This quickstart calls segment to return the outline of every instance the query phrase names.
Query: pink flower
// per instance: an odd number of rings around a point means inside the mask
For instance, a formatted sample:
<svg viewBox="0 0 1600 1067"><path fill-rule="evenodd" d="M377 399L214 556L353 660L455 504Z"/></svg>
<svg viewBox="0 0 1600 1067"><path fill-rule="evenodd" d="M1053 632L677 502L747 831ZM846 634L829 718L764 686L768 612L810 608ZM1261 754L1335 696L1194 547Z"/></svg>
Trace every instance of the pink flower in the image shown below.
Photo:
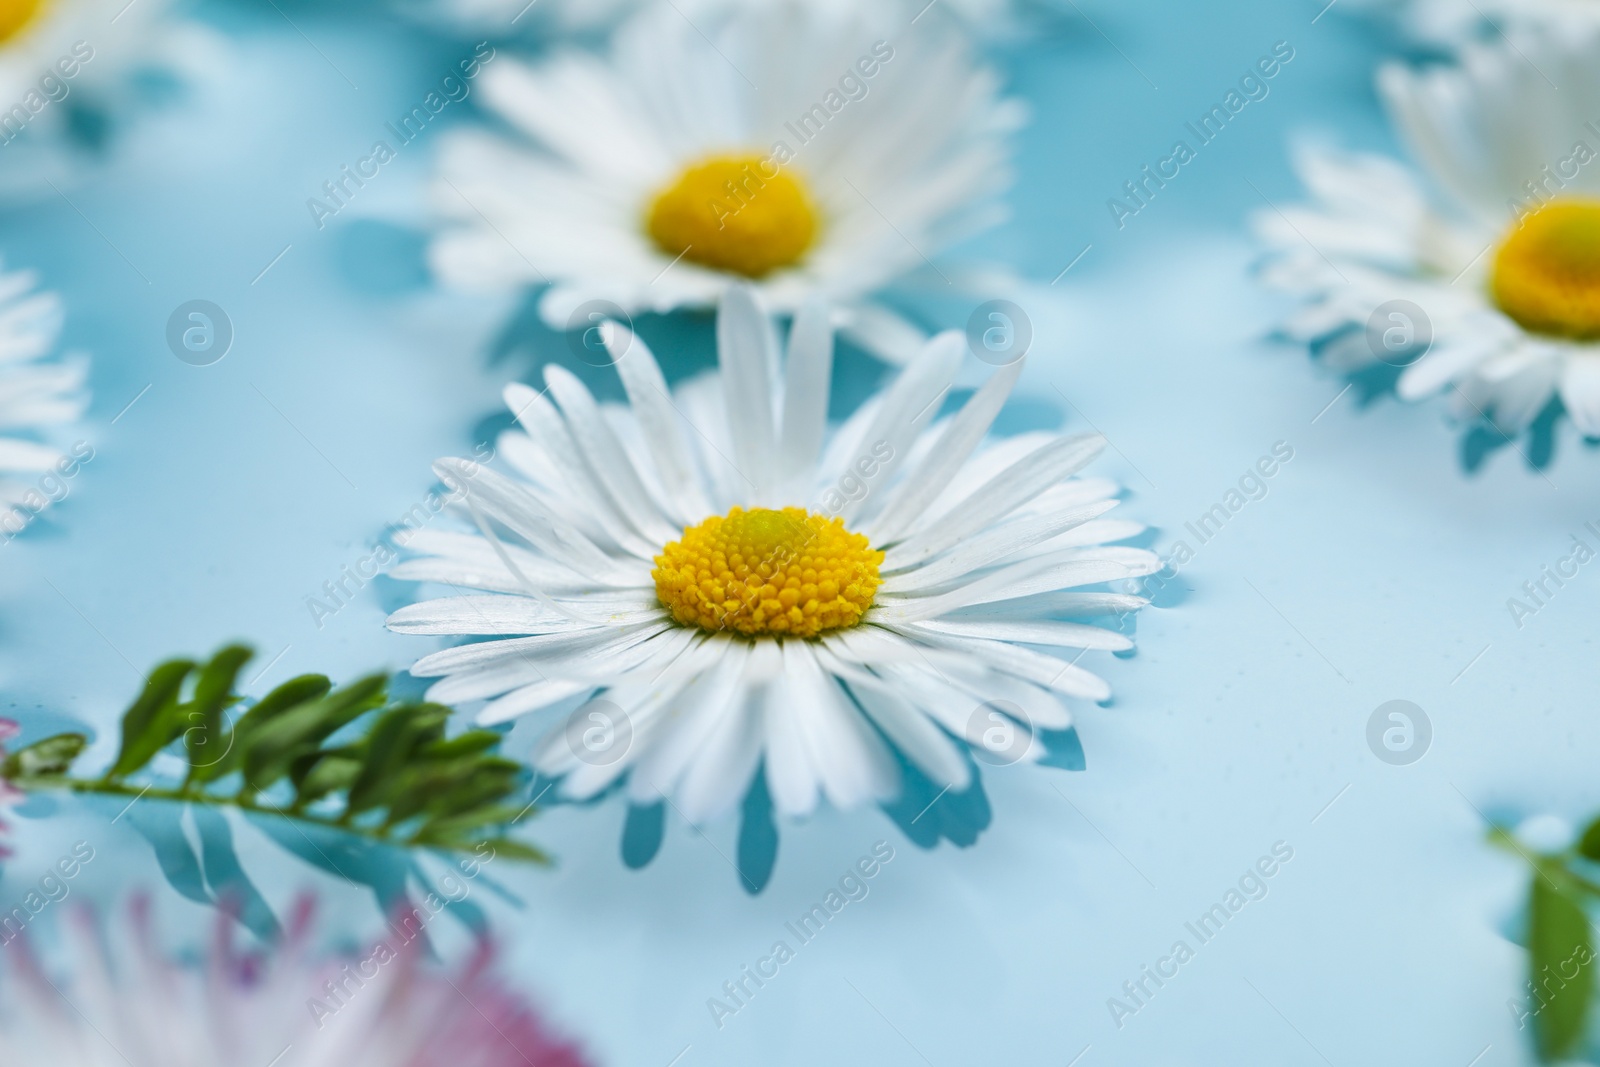
<svg viewBox="0 0 1600 1067"><path fill-rule="evenodd" d="M88 912L75 913L67 923L76 968L68 978L49 977L21 939L0 953L0 1064L47 1064L51 1067L86 1067L113 1062L134 1067L494 1067L590 1067L577 1047L556 1035L528 1001L495 975L493 943L483 940L464 962L449 968L426 962L414 923L394 922L385 939L358 953L333 955L312 951L312 904L308 898L297 905L282 942L270 952L242 952L234 943L234 922L224 914L204 960L177 962L156 949L147 901L138 898L131 907L132 922L102 938Z"/></svg>
<svg viewBox="0 0 1600 1067"><path fill-rule="evenodd" d="M7 844L8 839L9 825L3 817L9 807L18 803L24 798L24 793L0 776L0 860L7 858L12 854ZM13 720L0 717L0 766L6 758L5 743L16 737L20 732L20 726Z"/></svg>

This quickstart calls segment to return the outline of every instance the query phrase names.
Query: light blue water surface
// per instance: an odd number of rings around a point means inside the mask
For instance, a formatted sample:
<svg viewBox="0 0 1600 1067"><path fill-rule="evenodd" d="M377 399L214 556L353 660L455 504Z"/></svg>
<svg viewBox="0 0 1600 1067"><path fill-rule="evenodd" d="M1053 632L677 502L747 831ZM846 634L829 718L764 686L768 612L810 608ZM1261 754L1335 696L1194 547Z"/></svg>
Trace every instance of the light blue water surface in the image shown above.
<svg viewBox="0 0 1600 1067"><path fill-rule="evenodd" d="M1317 2L1133 2L1066 13L1055 32L995 51L1013 90L1032 104L1009 224L971 247L1035 279L1022 298L1038 336L1010 424L1099 428L1115 446L1096 467L1130 486L1125 511L1159 527L1158 549L1188 540L1187 600L1141 617L1135 658L1093 657L1118 696L1079 717L1088 770L1001 769L986 776L995 822L974 848L918 851L878 812L824 813L786 830L771 887L748 897L731 871L732 820L699 835L672 821L661 857L641 873L619 864L620 803L548 812L527 833L561 858L555 871L494 868L520 908L483 889L474 896L508 947L507 969L606 1065L1206 1065L1509 1064L1529 1061L1507 1002L1521 986L1520 951L1505 937L1523 876L1484 842L1485 819L1548 810L1579 818L1594 805L1596 577L1584 572L1519 629L1505 604L1599 514L1596 457L1567 440L1543 477L1504 449L1472 478L1457 463L1458 433L1436 408L1384 401L1362 410L1302 354L1262 340L1289 305L1254 284L1246 216L1299 197L1287 150L1297 135L1392 150L1369 83L1381 50L1368 29ZM227 32L212 82L125 131L103 172L0 216L6 262L35 267L69 301L68 342L93 354L94 403L83 433L96 452L52 517L6 548L0 575L0 705L39 732L70 718L107 731L153 661L244 637L275 661L253 692L308 669L345 677L377 667L402 668L436 643L386 633L381 620L413 591L381 579L318 628L305 600L363 556L432 487L431 459L466 452L491 427L501 385L547 358L573 362L555 338L491 359L509 305L437 292L415 275L416 246L371 218L416 220L437 131L407 146L342 215L319 231L304 202L439 80L471 47L336 9L205 6L195 16ZM73 892L108 907L134 885L154 890L174 944L196 943L208 914L166 888L148 846L129 826L73 809L62 819L24 822L0 901L17 899L74 839L98 849ZM1147 207L1118 230L1105 204L1281 40L1296 57ZM706 1003L759 958L880 839L896 850L869 886L719 1029ZM365 941L381 929L371 899L239 828L239 856L274 908L308 887L322 891L331 940ZM237 333L228 357L203 369L175 360L163 338L170 311L194 297L224 306ZM1373 708L1399 697L1425 708L1436 736L1422 761L1398 768L1373 758L1364 735ZM1294 857L1205 945L1185 929L1279 841ZM1184 531L1280 441L1294 457L1203 547ZM1107 1003L1181 939L1195 955L1119 1027ZM642 322L659 349L705 331ZM698 349L669 357L680 370L710 360ZM857 393L872 377L864 367L842 375Z"/></svg>

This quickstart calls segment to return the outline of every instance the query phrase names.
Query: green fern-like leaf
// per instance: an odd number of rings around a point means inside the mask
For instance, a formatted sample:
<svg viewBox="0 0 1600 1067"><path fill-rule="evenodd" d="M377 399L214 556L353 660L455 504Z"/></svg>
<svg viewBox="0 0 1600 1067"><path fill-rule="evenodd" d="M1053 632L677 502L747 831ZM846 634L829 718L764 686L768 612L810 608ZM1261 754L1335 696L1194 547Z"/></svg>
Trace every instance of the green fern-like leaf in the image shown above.
<svg viewBox="0 0 1600 1067"><path fill-rule="evenodd" d="M240 672L254 654L246 645L228 645L203 663L178 658L158 665L123 716L120 750L101 777L75 777L70 772L88 743L83 734L57 734L12 753L0 765L0 778L24 789L57 788L272 814L394 845L480 853L485 849L519 860L548 862L540 850L504 836L532 807L515 803L530 777L522 765L497 755L501 734L480 729L446 737L451 708L431 703L389 703L386 675L371 675L337 688L323 675L304 675L285 682L252 704L233 692ZM188 772L175 782L151 769L157 755L170 750L186 759Z"/></svg>

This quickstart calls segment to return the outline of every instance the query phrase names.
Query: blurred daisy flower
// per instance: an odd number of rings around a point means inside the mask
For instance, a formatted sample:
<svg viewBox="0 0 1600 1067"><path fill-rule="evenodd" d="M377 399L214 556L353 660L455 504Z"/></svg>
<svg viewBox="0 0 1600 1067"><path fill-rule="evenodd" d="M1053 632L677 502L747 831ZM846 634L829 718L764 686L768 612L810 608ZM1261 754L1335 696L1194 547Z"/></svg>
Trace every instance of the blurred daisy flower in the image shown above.
<svg viewBox="0 0 1600 1067"><path fill-rule="evenodd" d="M482 100L526 139L513 139L484 130L461 131L443 148L435 200L447 223L430 250L437 273L454 284L502 289L543 285L541 316L556 329L591 325L583 310L605 300L625 313L711 307L730 282L751 282L774 310L787 316L815 294L841 308L840 326L854 340L883 357L902 362L926 339L921 330L868 297L911 273L925 271L937 286L956 292L930 257L1003 217L998 198L1010 184L1009 135L1022 121L1020 104L1000 99L994 72L977 66L959 36L902 20L784 2L741 12L709 38L671 6L650 9L620 28L606 57L569 49L534 67L503 58L480 76Z"/></svg>
<svg viewBox="0 0 1600 1067"><path fill-rule="evenodd" d="M36 193L75 180L129 110L147 102L156 90L153 80L184 81L215 67L215 57L223 50L218 35L191 23L169 17L170 0L8 0L0 6L0 193Z"/></svg>
<svg viewBox="0 0 1600 1067"><path fill-rule="evenodd" d="M624 19L654 5L661 6L660 0L525 0L416 0L423 15L476 32L505 36L517 30L582 34L609 29ZM875 0L873 7L897 13L902 21L953 21L968 31L982 36L1001 36L1016 28L1020 19L1033 14L1054 12L1060 5L1050 0L938 0L930 5L926 0ZM684 18L696 23L719 19L735 12L780 6L797 0L674 0L673 4ZM804 0L809 6L839 13L863 6L856 0Z"/></svg>
<svg viewBox="0 0 1600 1067"><path fill-rule="evenodd" d="M639 0L464 0L420 0L409 5L410 9L423 18L456 26L468 31L506 36L518 30L540 30L561 33L582 33L602 30L618 21L639 5Z"/></svg>
<svg viewBox="0 0 1600 1067"><path fill-rule="evenodd" d="M312 906L303 902L282 943L268 953L244 953L232 943L232 919L221 916L208 954L196 962L177 962L160 953L145 902L133 906L131 927L100 933L84 911L65 922L73 968L70 979L51 978L22 939L9 946L0 975L0 1063L80 1067L115 1063L130 1067L583 1067L588 1063L574 1046L555 1036L530 1004L494 977L494 948L485 941L465 964L449 969L425 963L415 920L397 918L388 938L362 953L343 956L316 955L310 947Z"/></svg>
<svg viewBox="0 0 1600 1067"><path fill-rule="evenodd" d="M1539 48L1468 46L1456 66L1418 71L1394 64L1380 71L1379 88L1407 143L1425 171L1422 175L1386 157L1307 151L1297 166L1315 201L1311 206L1260 211L1256 229L1276 254L1264 272L1269 283L1309 299L1284 328L1338 370L1357 375L1377 370L1393 377L1398 395L1409 401L1445 392L1455 414L1511 437L1564 411L1583 435L1600 438L1600 125L1600 55L1591 45L1544 36Z"/></svg>
<svg viewBox="0 0 1600 1067"><path fill-rule="evenodd" d="M59 494L60 476L74 470L87 445L75 446L72 456L36 439L52 429L80 418L89 401L84 389L88 361L81 356L54 360L62 324L62 304L57 294L36 291L36 277L30 272L0 273L0 539L16 535Z"/></svg>
<svg viewBox="0 0 1600 1067"><path fill-rule="evenodd" d="M1366 0L1357 6L1374 12L1393 24L1403 35L1420 44L1453 49L1472 42L1491 42L1505 35L1518 39L1526 32L1591 33L1600 28L1600 6L1589 0Z"/></svg>
<svg viewBox="0 0 1600 1067"><path fill-rule="evenodd" d="M1105 517L1119 502L1113 481L1073 476L1102 450L1102 438L1037 432L992 440L987 433L1022 371L1020 360L1000 368L951 416L939 411L967 350L959 332L936 336L891 384L832 431L827 423L833 346L825 309L809 303L796 316L781 369L776 335L748 287L731 289L717 319L720 369L669 388L644 342L613 322L603 329L629 404L601 406L570 372L548 367L544 392L513 384L505 397L526 433L506 433L500 447L520 479L446 459L435 469L460 491L480 533L421 532L409 544L427 555L398 566L396 577L488 592L423 602L394 612L387 625L402 633L490 638L423 657L411 673L438 678L429 698L452 702L488 698L480 723L544 713L533 762L570 799L589 799L622 782L636 807L667 802L694 824L730 811L762 770L777 814L803 817L824 800L842 810L899 797L904 762L939 788L961 792L976 783L972 757L991 765L1041 761L1073 720L1067 701L1105 702L1109 685L1077 662L1086 652L1128 650L1126 635L1081 620L1134 612L1147 601L1104 586L1158 570L1153 552L1113 544L1141 533L1142 524Z"/></svg>

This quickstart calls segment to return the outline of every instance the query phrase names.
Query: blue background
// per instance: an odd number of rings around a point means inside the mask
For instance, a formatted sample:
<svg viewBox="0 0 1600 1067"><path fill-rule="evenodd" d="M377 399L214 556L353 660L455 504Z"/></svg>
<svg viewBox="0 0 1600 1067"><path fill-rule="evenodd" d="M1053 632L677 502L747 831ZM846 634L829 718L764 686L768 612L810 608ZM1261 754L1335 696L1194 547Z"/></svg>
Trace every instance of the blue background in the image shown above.
<svg viewBox="0 0 1600 1067"><path fill-rule="evenodd" d="M993 47L1012 89L1034 108L1019 147L1013 221L969 249L1035 279L1020 296L1037 337L1010 424L1099 428L1115 446L1096 467L1130 487L1126 512L1158 526L1163 551L1281 440L1295 455L1182 571L1183 601L1142 615L1135 658L1095 657L1118 695L1079 717L1088 770L998 769L985 775L995 822L974 848L914 849L880 812L825 813L785 831L771 887L748 897L732 872L733 821L697 833L672 821L658 861L637 873L619 863L620 803L543 813L526 833L561 859L554 871L492 868L521 904L473 890L509 950L508 970L605 1064L1214 1064L1527 1063L1508 1001L1522 984L1520 951L1508 938L1524 875L1484 842L1485 820L1552 810L1576 819L1594 806L1596 577L1586 569L1519 630L1505 604L1599 514L1594 456L1567 438L1543 476L1504 448L1472 477L1459 464L1459 432L1434 405L1358 404L1300 352L1265 340L1290 305L1255 284L1247 215L1301 196L1286 161L1293 138L1320 135L1349 146L1393 148L1369 85L1384 42L1339 5L1241 0L1222 6L1139 0L1066 12L1029 39ZM117 133L106 162L73 187L0 213L6 263L34 267L68 300L67 342L92 353L94 402L82 434L97 450L60 507L0 553L0 705L38 734L71 718L106 732L155 660L245 637L260 649L254 694L296 673L401 668L436 644L386 633L381 620L413 591L383 578L318 628L304 603L431 489L430 460L467 451L494 427L500 386L550 357L573 363L557 337L534 330L502 343L515 303L447 295L424 284L415 233L438 129L408 146L322 231L304 203L472 48L350 9L237 4L200 7L193 16L225 31L202 81ZM111 906L130 885L154 889L174 945L197 943L205 913L166 888L148 845L130 826L69 805L60 819L23 821L0 901L16 901L74 839L90 839L99 855L73 885L75 897ZM1114 226L1105 203L1280 40L1295 60L1124 229ZM881 839L896 855L841 914L719 1031L706 1006ZM238 854L273 907L319 888L331 940L365 941L381 929L371 898L239 827ZM1119 1029L1106 1003L1176 940L1279 840L1295 853L1253 901ZM163 338L172 309L195 297L221 304L237 331L228 357L202 369L175 360ZM1411 767L1380 763L1364 740L1372 709L1396 697L1416 701L1433 720L1432 749ZM705 340L704 324L640 323L657 347ZM703 346L672 357L677 371L709 361ZM866 367L840 372L858 393L874 376ZM445 952L464 935L443 923Z"/></svg>

